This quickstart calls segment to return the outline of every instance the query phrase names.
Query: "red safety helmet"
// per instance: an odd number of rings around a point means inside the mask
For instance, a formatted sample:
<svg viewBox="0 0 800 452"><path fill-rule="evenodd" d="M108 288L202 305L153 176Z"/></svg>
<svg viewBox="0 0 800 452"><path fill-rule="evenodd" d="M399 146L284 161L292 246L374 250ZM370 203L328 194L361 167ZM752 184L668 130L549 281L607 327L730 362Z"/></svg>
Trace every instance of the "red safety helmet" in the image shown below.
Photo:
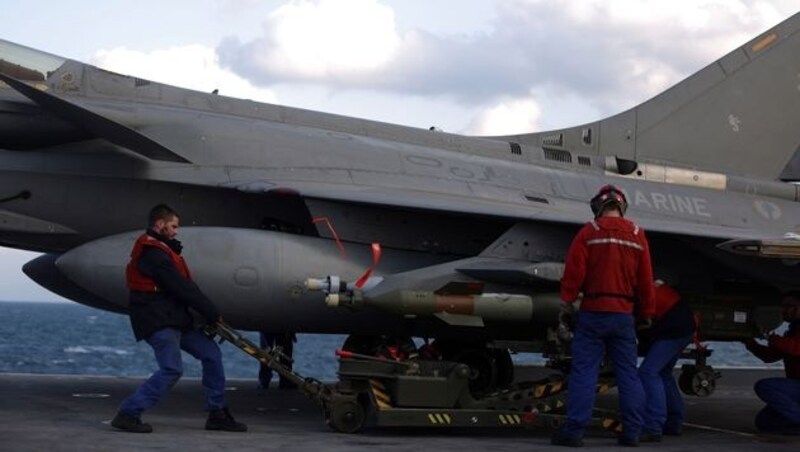
<svg viewBox="0 0 800 452"><path fill-rule="evenodd" d="M591 200L589 204L596 219L609 205L616 204L619 208L620 212L624 217L628 204L625 195L618 187L608 184L601 187L596 195Z"/></svg>

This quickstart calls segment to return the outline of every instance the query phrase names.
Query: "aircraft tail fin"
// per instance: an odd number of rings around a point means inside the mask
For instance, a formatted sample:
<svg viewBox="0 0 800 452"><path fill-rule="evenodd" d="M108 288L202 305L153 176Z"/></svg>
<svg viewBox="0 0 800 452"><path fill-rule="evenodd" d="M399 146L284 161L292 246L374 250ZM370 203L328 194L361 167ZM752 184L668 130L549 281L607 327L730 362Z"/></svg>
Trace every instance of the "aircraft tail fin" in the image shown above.
<svg viewBox="0 0 800 452"><path fill-rule="evenodd" d="M657 163L663 165L773 180L800 180L800 33L800 12L743 45L659 95L627 111L594 123L565 129L503 138L541 147L547 151L616 157L624 161Z"/></svg>

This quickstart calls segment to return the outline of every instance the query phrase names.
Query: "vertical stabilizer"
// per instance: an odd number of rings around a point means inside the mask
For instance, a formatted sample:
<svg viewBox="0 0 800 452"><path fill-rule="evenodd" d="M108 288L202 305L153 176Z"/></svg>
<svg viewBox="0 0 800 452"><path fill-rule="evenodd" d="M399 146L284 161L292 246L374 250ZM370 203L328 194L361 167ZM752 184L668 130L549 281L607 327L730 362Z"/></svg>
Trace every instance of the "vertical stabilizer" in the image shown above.
<svg viewBox="0 0 800 452"><path fill-rule="evenodd" d="M800 156L794 158L800 144L800 13L798 13L657 96L625 112L594 123L566 129L505 138L529 144L590 155L615 156L623 159L766 179L800 180Z"/></svg>

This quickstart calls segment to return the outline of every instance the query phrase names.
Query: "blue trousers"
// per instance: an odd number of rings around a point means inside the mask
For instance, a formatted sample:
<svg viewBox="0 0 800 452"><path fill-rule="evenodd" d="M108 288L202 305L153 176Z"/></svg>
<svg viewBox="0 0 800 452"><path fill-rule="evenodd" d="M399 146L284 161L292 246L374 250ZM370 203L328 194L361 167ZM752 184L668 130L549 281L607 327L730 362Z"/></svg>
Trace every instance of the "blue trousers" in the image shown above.
<svg viewBox="0 0 800 452"><path fill-rule="evenodd" d="M622 413L623 435L625 439L638 440L642 427L642 418L641 413L644 402L644 396L641 384L637 374L637 349L634 317L630 314L583 311L578 311L572 347L572 363L568 383L567 410L567 419L560 435L565 438L581 438L592 416L601 361L607 353L614 367L615 377L618 385L620 409Z"/></svg>
<svg viewBox="0 0 800 452"><path fill-rule="evenodd" d="M800 379L778 378L768 378L757 381L754 388L759 398L768 405L758 413L755 419L756 428L761 431L772 432L800 428Z"/></svg>
<svg viewBox="0 0 800 452"><path fill-rule="evenodd" d="M657 340L653 342L639 368L639 375L646 399L645 408L643 412L643 431L660 435L664 430L671 431L679 431L685 415L683 400L680 391L673 375L674 367L681 352L692 340L692 336L688 335L680 338Z"/></svg>
<svg viewBox="0 0 800 452"><path fill-rule="evenodd" d="M162 399L181 377L183 373L181 349L201 361L202 366L202 383L205 389L206 406L209 411L224 408L225 404L224 395L225 379L220 350L216 342L198 330L183 331L171 328L164 328L153 333L146 341L153 349L159 369L140 385L136 391L122 403L119 411L125 414L137 417L144 411L150 408Z"/></svg>

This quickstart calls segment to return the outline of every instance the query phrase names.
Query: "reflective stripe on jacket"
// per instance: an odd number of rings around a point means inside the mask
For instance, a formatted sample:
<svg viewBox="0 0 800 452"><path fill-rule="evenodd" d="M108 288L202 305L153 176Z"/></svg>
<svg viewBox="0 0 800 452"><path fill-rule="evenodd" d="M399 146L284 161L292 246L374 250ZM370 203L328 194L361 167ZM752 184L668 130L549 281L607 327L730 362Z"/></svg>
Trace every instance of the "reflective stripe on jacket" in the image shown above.
<svg viewBox="0 0 800 452"><path fill-rule="evenodd" d="M619 217L601 217L584 226L575 237L567 254L565 271L561 283L561 299L572 303L582 291L584 295L580 310L610 312L633 313L635 303L640 316L652 317L654 313L654 291L652 269L649 246L643 230L627 219Z"/></svg>

